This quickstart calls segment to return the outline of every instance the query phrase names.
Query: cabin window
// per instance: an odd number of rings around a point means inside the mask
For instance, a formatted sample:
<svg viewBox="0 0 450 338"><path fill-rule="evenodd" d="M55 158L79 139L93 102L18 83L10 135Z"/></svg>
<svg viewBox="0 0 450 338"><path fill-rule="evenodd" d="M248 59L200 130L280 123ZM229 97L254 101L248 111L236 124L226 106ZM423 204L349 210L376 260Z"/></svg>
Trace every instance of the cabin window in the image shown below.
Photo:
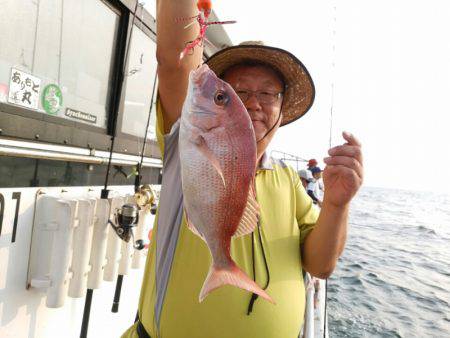
<svg viewBox="0 0 450 338"><path fill-rule="evenodd" d="M131 39L129 56L124 85L125 98L122 110L120 132L125 134L141 138L145 137L145 130L150 110L152 96L157 64L155 56L156 54L156 44L148 34L135 25ZM156 139L155 129L156 115L155 105L156 97L155 92L149 128L147 134L147 139Z"/></svg>
<svg viewBox="0 0 450 338"><path fill-rule="evenodd" d="M100 186L104 185L105 177L107 170L107 165L87 165L83 163L69 162L49 160L0 156L0 188L34 187L77 186ZM109 185L133 185L135 180L135 175L130 175L133 171L132 166L121 166L113 165L110 170ZM144 167L141 172L142 176L142 182L149 184L161 184L160 167Z"/></svg>
<svg viewBox="0 0 450 338"><path fill-rule="evenodd" d="M106 129L108 117L108 105L110 93L110 80L114 55L116 36L118 30L120 15L102 1L84 0L61 1L57 0L2 0L0 12L0 103L18 107L32 112L35 119L43 119L42 115L51 115L66 120Z"/></svg>

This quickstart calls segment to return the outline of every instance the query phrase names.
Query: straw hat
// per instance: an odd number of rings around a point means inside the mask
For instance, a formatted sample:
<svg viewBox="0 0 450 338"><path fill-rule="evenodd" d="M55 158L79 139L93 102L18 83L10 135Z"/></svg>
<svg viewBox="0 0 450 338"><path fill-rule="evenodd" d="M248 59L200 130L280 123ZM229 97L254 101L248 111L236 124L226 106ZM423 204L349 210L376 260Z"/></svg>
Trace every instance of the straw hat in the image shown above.
<svg viewBox="0 0 450 338"><path fill-rule="evenodd" d="M223 76L224 72L231 67L238 64L248 62L260 62L274 68L279 73L283 76L286 87L283 97L282 114L282 119L281 126L288 124L296 120L302 116L309 110L313 103L315 94L315 90L313 81L305 66L292 54L282 49L266 46L261 41L250 41L244 42L239 45L226 48L211 56L206 62L210 68L220 77Z"/></svg>

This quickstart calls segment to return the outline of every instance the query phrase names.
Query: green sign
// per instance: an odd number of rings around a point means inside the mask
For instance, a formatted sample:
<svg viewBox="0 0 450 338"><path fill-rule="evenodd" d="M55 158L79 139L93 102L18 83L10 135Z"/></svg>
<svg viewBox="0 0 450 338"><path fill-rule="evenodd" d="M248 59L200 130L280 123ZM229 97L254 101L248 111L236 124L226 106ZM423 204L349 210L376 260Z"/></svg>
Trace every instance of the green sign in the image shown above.
<svg viewBox="0 0 450 338"><path fill-rule="evenodd" d="M42 105L44 109L47 113L52 115L56 115L62 106L63 102L62 92L58 86L54 84L49 84L44 88L42 98Z"/></svg>

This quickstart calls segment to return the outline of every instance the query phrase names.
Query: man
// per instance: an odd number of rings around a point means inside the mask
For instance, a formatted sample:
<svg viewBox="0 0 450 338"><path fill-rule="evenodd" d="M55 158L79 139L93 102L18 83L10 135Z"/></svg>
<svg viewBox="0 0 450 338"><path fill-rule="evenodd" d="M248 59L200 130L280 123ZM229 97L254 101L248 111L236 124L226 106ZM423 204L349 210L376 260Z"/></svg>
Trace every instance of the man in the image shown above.
<svg viewBox="0 0 450 338"><path fill-rule="evenodd" d="M309 182L306 189L308 194L314 202L315 203L319 205L321 208L322 204L322 194L324 189L323 185L321 181L322 175L322 171L320 167L315 166L310 169L311 176L312 174L312 178Z"/></svg>
<svg viewBox="0 0 450 338"><path fill-rule="evenodd" d="M301 169L303 170L299 170L298 174L301 180L303 186L305 190L307 190L308 184L312 181L314 180L312 173L309 170L305 169Z"/></svg>
<svg viewBox="0 0 450 338"><path fill-rule="evenodd" d="M317 166L318 164L317 160L315 159L311 159L308 161L307 168L307 169L311 171L312 169L313 168Z"/></svg>
<svg viewBox="0 0 450 338"><path fill-rule="evenodd" d="M179 64L179 54L187 42L195 39L199 29L194 25L187 29L174 23L174 18L194 16L197 12L195 0L159 0L157 4L157 49L159 84L159 100L157 106L158 136L163 156L164 171L158 213L153 237L156 243L149 251L139 305L139 319L122 337L176 338L181 337L204 338L293 338L299 335L304 309L304 287L301 273L303 269L320 278L327 278L333 270L339 256L344 248L349 204L362 182L362 165L360 145L351 134L344 134L347 144L329 150L330 157L325 159L327 166L324 175L327 191L320 216L301 185L298 175L290 168L265 156L265 150L278 128L301 117L311 106L314 95L314 87L306 69L292 54L279 49L257 45L232 47L216 54L207 63L215 72L231 85L241 98L253 122L257 144L257 153L259 164L255 180L257 199L260 206L260 222L253 234L232 239L231 254L235 262L251 277L272 296L276 305L257 298L245 291L232 286L225 286L211 293L202 303L198 303L198 295L210 265L210 256L205 243L187 228L183 213L178 143L179 119L187 88L189 72L200 65L202 58L202 48L197 48Z"/></svg>

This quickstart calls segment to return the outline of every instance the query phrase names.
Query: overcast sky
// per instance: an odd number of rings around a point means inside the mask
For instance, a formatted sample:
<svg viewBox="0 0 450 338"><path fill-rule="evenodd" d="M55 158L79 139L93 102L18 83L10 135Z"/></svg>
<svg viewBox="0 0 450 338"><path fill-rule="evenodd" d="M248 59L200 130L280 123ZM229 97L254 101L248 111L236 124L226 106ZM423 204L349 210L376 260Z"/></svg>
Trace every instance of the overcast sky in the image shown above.
<svg viewBox="0 0 450 338"><path fill-rule="evenodd" d="M345 129L355 134L363 143L366 171L366 185L410 189L450 191L450 64L450 2L445 0L416 1L412 0L380 1L343 0L309 1L299 0L255 1L228 0L213 2L213 8L221 20L235 19L239 23L225 27L233 43L249 40L263 40L266 44L287 49L297 56L307 67L316 85L316 100L311 110L301 119L288 126L280 128L271 148L294 154L304 158L323 159L328 148L330 127L331 87L334 82L333 119L333 145L341 143L340 132Z"/></svg>

